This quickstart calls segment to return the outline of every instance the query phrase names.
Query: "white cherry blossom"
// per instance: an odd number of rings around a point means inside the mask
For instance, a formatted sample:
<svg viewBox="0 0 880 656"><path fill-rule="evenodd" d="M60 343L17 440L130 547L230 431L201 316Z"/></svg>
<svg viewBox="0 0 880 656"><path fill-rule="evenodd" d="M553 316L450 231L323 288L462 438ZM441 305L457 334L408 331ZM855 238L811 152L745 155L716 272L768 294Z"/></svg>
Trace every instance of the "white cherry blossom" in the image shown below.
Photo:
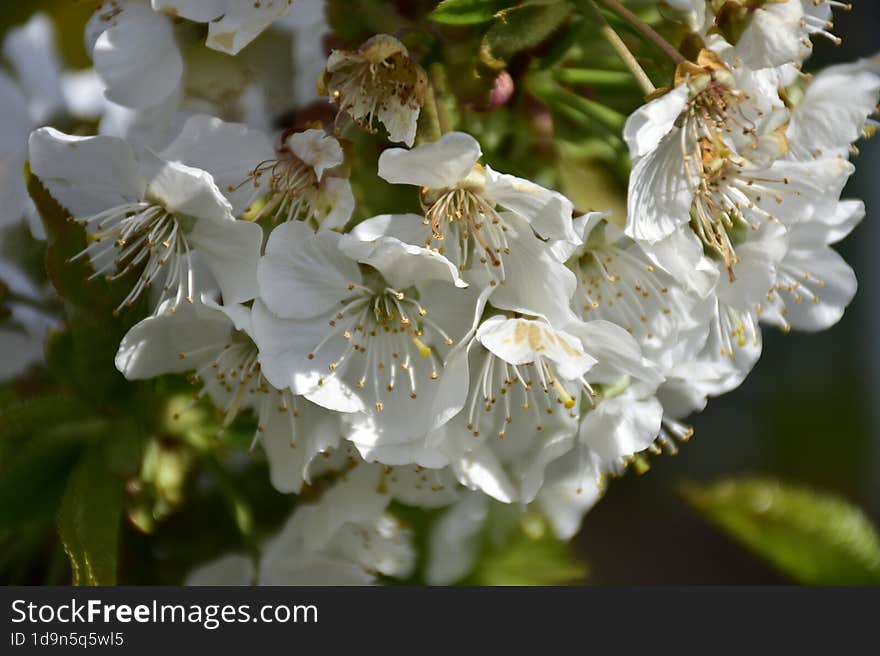
<svg viewBox="0 0 880 656"><path fill-rule="evenodd" d="M434 406L447 402L438 396L438 381L444 356L471 324L473 311L469 293L454 266L440 254L386 236L370 241L329 231L315 233L301 221L279 225L270 236L259 270L261 301L255 307L254 326L265 376L278 388L287 388L329 409L345 412L366 412L380 428L372 432L378 442L358 444L365 457L382 445L407 443L419 440L428 427L411 421L412 416L428 416Z"/></svg>
<svg viewBox="0 0 880 656"><path fill-rule="evenodd" d="M126 142L112 137L79 137L67 135L50 128L41 128L30 136L30 157L32 169L56 200L93 235L93 241L76 257L88 257L95 269L93 276L107 275L118 279L132 272L136 277L130 292L118 308L129 306L151 287L158 288L157 305L170 299L169 310L186 301L192 302L206 284L196 280L197 262L203 264L219 286L225 302L231 304L248 300L256 296L256 271L263 231L255 224L235 220L232 206L208 172L146 151L137 156ZM239 135L233 135L232 145L239 146Z"/></svg>

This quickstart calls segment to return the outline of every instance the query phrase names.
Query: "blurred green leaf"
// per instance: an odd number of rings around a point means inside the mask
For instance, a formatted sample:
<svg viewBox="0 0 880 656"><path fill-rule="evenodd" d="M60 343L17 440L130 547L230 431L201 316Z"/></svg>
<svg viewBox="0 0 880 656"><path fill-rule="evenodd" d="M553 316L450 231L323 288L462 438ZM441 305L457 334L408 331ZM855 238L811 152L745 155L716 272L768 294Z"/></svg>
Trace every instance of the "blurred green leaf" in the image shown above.
<svg viewBox="0 0 880 656"><path fill-rule="evenodd" d="M518 53L537 46L555 32L573 12L573 6L565 0L548 1L533 0L500 12L495 22L484 37L481 48L481 58L487 65L497 68L504 68L506 61Z"/></svg>
<svg viewBox="0 0 880 656"><path fill-rule="evenodd" d="M77 394L92 401L106 403L113 402L116 391L125 394L130 390L113 363L118 345L128 328L145 313L146 295L117 317L113 312L131 288L136 272L111 283L103 278L87 280L94 271L87 257L69 261L86 247L86 235L82 225L72 220L67 211L55 201L38 178L26 169L27 187L44 223L48 237L46 268L49 278L56 290L67 302L67 329L50 334L47 346L47 362L54 375L72 387Z"/></svg>
<svg viewBox="0 0 880 656"><path fill-rule="evenodd" d="M744 478L723 480L707 486L689 484L682 487L682 495L691 506L728 535L800 583L818 585L880 585L880 536L863 512L842 498L770 479Z"/></svg>
<svg viewBox="0 0 880 656"><path fill-rule="evenodd" d="M59 533L71 565L74 585L111 585L116 583L119 537L123 506L123 493L122 482L107 468L101 449L93 449L82 458L68 481L58 518Z"/></svg>
<svg viewBox="0 0 880 656"><path fill-rule="evenodd" d="M428 17L435 22L452 25L467 25L483 23L491 20L498 12L515 4L515 0L443 0Z"/></svg>
<svg viewBox="0 0 880 656"><path fill-rule="evenodd" d="M77 400L60 395L51 395L24 400L16 400L7 404L0 405L0 440L12 440L31 436L44 427L57 425L87 418L88 413Z"/></svg>
<svg viewBox="0 0 880 656"><path fill-rule="evenodd" d="M57 511L65 488L68 476L81 450L81 445L73 443L56 444L52 441L43 440L31 445L0 472L0 531L18 529L24 526L50 520Z"/></svg>
<svg viewBox="0 0 880 656"><path fill-rule="evenodd" d="M344 42L340 44L334 43L334 47L354 48L372 36L379 33L396 34L409 25L408 21L397 12L397 4L386 0L326 0L325 5L325 14L328 24L332 27L334 37Z"/></svg>
<svg viewBox="0 0 880 656"><path fill-rule="evenodd" d="M130 287L132 281L124 279L111 286L102 278L89 281L88 277L94 272L88 258L84 257L72 262L68 260L82 251L87 245L85 231L51 195L38 178L26 167L25 173L28 191L39 212L48 236L48 245L46 257L46 268L50 281L61 296L75 305L93 310L101 316L110 315L124 295L122 287Z"/></svg>
<svg viewBox="0 0 880 656"><path fill-rule="evenodd" d="M491 547L480 557L476 568L465 583L469 584L495 586L541 586L569 584L582 582L588 575L588 566L577 558L571 544L557 539L550 530L545 520L539 516L530 514L520 517L518 528L502 547Z"/></svg>

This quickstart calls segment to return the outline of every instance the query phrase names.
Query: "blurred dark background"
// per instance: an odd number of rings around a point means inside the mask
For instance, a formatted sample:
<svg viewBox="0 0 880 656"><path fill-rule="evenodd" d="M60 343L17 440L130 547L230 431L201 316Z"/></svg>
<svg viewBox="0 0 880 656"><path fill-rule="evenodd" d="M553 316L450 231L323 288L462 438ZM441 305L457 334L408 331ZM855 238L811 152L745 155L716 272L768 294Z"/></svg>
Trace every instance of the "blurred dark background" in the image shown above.
<svg viewBox="0 0 880 656"><path fill-rule="evenodd" d="M861 152L853 161L857 168L843 196L865 199L867 219L837 248L858 274L859 292L840 324L828 331L814 335L764 330L764 354L753 373L740 388L723 397L711 400L705 412L691 418L696 434L676 455L653 458L651 470L641 476L631 473L612 483L604 499L588 514L576 544L590 566L592 584L772 584L789 582L784 576L719 533L688 508L675 491L682 481L709 482L727 475L767 475L841 494L864 509L877 525L880 521L880 276L880 137L857 144ZM838 47L820 38L805 70L818 70L822 66L876 55L880 49L880 4L874 0L855 0L851 13L836 11L834 32L844 40Z"/></svg>

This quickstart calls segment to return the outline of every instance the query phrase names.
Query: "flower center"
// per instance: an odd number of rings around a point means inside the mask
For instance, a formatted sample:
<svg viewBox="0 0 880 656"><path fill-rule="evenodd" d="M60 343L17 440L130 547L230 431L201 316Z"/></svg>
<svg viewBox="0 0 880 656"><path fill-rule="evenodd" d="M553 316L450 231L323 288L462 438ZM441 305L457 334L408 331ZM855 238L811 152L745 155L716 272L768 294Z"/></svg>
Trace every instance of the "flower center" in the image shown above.
<svg viewBox="0 0 880 656"><path fill-rule="evenodd" d="M319 222L318 202L319 182L313 168L307 165L292 153L283 151L277 159L261 162L241 185L252 183L254 187L254 193L248 204L248 212L253 211L255 202L262 196L263 203L251 220L258 221L268 217L275 221L287 221L298 220ZM229 190L234 192L236 187Z"/></svg>
<svg viewBox="0 0 880 656"><path fill-rule="evenodd" d="M307 357L311 360L318 356L332 338L342 337L347 344L342 353L328 364L329 376L333 376L345 369L356 371L355 385L362 390L370 384L377 410L384 409L383 392L393 392L402 378L408 387L410 399L418 398L418 377L438 380L442 363L432 345L441 343L450 347L454 342L443 329L430 318L413 293L406 293L387 287L378 292L366 287L352 283L348 287L355 294L342 302L344 306L328 323L331 329ZM318 385L325 383L322 377Z"/></svg>
<svg viewBox="0 0 880 656"><path fill-rule="evenodd" d="M291 446L295 448L295 421L299 414L294 395L288 390L278 390L268 383L262 373L256 344L244 332L236 331L227 340L177 354L179 359L208 359L191 374L191 382L202 385L195 398L194 403L207 394L220 406L224 416L223 429L228 428L244 408L254 409L258 421L251 448L266 429L271 413L275 412L288 415L291 428Z"/></svg>
<svg viewBox="0 0 880 656"><path fill-rule="evenodd" d="M173 300L171 312L184 300L192 302L194 289L192 256L185 232L186 218L170 213L158 204L147 202L137 202L118 206L84 219L90 243L86 248L68 261L73 261L88 256L95 270L89 280L105 274L112 282L140 268L138 280L129 293L116 309L116 313L133 304L143 292L159 282L163 285L160 301ZM159 276L164 271L164 277Z"/></svg>
<svg viewBox="0 0 880 656"><path fill-rule="evenodd" d="M530 416L534 422L533 430L542 431L548 418L564 410L571 419L577 417L577 398L567 390L556 374L552 363L540 357L530 363L515 365L507 362L487 350L469 396L467 429L476 437L481 436L481 427L488 423L498 438L505 438L507 426L514 423L517 414L524 415L523 419ZM591 403L598 394L582 376L576 382L586 391Z"/></svg>
<svg viewBox="0 0 880 656"><path fill-rule="evenodd" d="M433 199L437 192L426 188L421 189L420 197L425 215L424 224L430 226L431 233L425 242L425 248L432 248L447 257L463 271L467 268L472 257L476 257L492 277L491 286L497 284L496 269L503 285L505 281L503 258L511 253L507 236L508 228L493 204L478 191L463 187L457 187L442 191ZM445 243L450 235L455 248L446 248ZM471 239L475 245L471 250Z"/></svg>
<svg viewBox="0 0 880 656"><path fill-rule="evenodd" d="M591 313L589 319L608 317L622 326L629 332L649 341L656 337L652 329L659 316L664 318L657 328L665 333L665 324L675 324L670 317L672 311L666 304L669 294L669 288L663 285L652 264L623 249L610 246L600 246L587 251L579 260L577 269L583 314ZM661 316L648 308L648 304L661 304Z"/></svg>

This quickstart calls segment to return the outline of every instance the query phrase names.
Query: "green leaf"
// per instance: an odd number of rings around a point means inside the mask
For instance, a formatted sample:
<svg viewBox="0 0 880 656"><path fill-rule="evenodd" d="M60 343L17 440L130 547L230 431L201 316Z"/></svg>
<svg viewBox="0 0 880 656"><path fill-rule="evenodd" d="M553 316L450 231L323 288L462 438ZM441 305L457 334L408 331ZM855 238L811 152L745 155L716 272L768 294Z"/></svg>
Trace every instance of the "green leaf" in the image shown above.
<svg viewBox="0 0 880 656"><path fill-rule="evenodd" d="M800 583L818 585L880 585L880 539L874 527L862 511L837 496L783 483L774 479L744 478L723 480L707 486L685 485L681 492L689 504L728 535Z"/></svg>
<svg viewBox="0 0 880 656"><path fill-rule="evenodd" d="M124 497L122 483L106 466L100 449L96 448L84 455L69 479L58 517L59 534L71 565L74 585L112 585L116 583L119 539Z"/></svg>
<svg viewBox="0 0 880 656"><path fill-rule="evenodd" d="M480 557L476 568L466 583L478 585L499 586L539 586L571 584L581 582L588 576L588 566L577 558L571 545L556 538L543 518L537 515L528 514L519 518L517 527L512 537L503 541L503 545L490 545Z"/></svg>
<svg viewBox="0 0 880 656"><path fill-rule="evenodd" d="M515 4L515 0L443 0L428 17L432 20L439 23L451 25L467 25L483 23L491 20L498 12L510 7Z"/></svg>
<svg viewBox="0 0 880 656"><path fill-rule="evenodd" d="M136 279L137 272L133 272L111 283L102 277L87 280L94 272L87 256L70 261L87 247L86 232L50 194L36 175L32 174L26 165L25 174L28 191L41 217L47 233L46 269L49 279L61 297L76 306L84 309L97 321L110 316L127 294ZM138 315L143 315L146 299L142 297L139 303L123 312L124 323L131 324Z"/></svg>
<svg viewBox="0 0 880 656"><path fill-rule="evenodd" d="M545 40L563 24L573 12L573 6L566 1L544 2L534 0L499 13L496 21L486 34L481 45L481 59L488 65L494 68L503 68L508 60L518 53L536 46Z"/></svg>
<svg viewBox="0 0 880 656"><path fill-rule="evenodd" d="M0 440L12 440L31 436L45 427L84 419L90 416L79 401L60 395L50 395L29 399L16 401L0 408Z"/></svg>
<svg viewBox="0 0 880 656"><path fill-rule="evenodd" d="M66 485L67 478L81 450L81 446L73 443L59 444L44 441L30 447L0 472L0 531L18 529L24 526L50 520L57 511Z"/></svg>

